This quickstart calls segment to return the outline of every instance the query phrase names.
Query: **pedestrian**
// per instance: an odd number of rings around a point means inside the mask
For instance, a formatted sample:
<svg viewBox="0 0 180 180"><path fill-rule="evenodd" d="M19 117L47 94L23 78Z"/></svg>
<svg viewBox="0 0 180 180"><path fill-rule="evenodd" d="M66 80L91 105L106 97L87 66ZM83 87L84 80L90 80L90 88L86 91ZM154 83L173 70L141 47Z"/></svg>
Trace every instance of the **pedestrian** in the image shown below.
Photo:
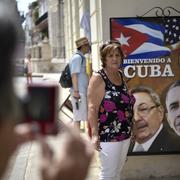
<svg viewBox="0 0 180 180"><path fill-rule="evenodd" d="M28 54L26 58L24 60L24 65L25 73L27 81L27 84L32 83L32 67L31 54Z"/></svg>
<svg viewBox="0 0 180 180"><path fill-rule="evenodd" d="M129 93L128 88L124 79L122 71L119 68L123 61L123 54L120 43L115 41L110 41L103 44L100 48L100 56L102 64L102 69L92 75L89 85L88 90L88 121L90 124L92 131L92 142L99 153L101 163L100 180L119 180L121 171L125 162L129 146L130 141L131 131L133 112L133 105L135 100L133 96Z"/></svg>
<svg viewBox="0 0 180 180"><path fill-rule="evenodd" d="M71 100L73 108L73 117L74 115L73 121L73 125L79 129L80 129L80 125L81 121L87 121L87 89L89 80L88 76L86 72L86 61L85 54L89 53L90 51L90 44L87 38L86 37L82 37L82 38L77 39L75 43L76 43L77 50L72 57L70 61L70 70L72 78L72 85L73 83L71 90Z"/></svg>
<svg viewBox="0 0 180 180"><path fill-rule="evenodd" d="M15 22L12 18L12 14L7 15L6 12L12 12L11 8L7 11L6 7L1 4L2 10L0 12L0 58L1 62L0 69L0 133L0 180L7 169L7 166L11 157L17 148L23 143L32 140L38 140L40 143L42 151L41 154L42 156L40 160L40 175L42 180L56 180L60 179L65 180L85 180L88 172L88 168L92 158L93 154L93 149L91 145L88 141L81 138L79 133L74 128L73 130L65 126L64 126L62 134L59 138L61 142L61 146L59 147L58 156L54 157L54 154L50 148L45 141L45 137L41 135L35 130L31 124L22 123L17 125L17 123L22 121L23 119L21 106L20 105L15 94L13 83L13 71L12 67L13 60L13 56L15 52L17 40L17 32Z"/></svg>

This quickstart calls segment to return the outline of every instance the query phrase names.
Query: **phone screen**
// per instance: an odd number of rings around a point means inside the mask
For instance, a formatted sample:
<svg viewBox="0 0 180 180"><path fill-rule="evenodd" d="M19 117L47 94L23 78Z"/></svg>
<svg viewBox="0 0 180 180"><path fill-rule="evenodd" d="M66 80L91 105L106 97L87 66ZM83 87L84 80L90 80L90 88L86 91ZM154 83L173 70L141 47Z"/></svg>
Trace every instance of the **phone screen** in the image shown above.
<svg viewBox="0 0 180 180"><path fill-rule="evenodd" d="M29 94L29 102L27 106L27 110L29 117L30 115L32 120L33 119L35 121L49 121L49 120L51 117L51 113L53 112L51 104L51 93L50 89L46 88L31 88Z"/></svg>

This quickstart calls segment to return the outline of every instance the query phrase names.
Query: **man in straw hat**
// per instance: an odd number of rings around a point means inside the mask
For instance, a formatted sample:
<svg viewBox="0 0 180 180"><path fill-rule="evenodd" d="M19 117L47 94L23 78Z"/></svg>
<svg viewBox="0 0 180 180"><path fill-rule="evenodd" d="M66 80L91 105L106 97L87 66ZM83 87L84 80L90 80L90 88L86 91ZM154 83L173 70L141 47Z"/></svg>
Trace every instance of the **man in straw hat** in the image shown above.
<svg viewBox="0 0 180 180"><path fill-rule="evenodd" d="M72 79L72 83L73 85L71 89L71 100L73 108L73 112L74 118L73 125L79 128L80 130L80 122L82 121L86 121L87 119L87 94L88 80L88 76L86 73L86 60L84 55L90 52L90 44L87 38L85 37L83 37L78 39L74 42L76 43L77 50L70 60L70 68Z"/></svg>

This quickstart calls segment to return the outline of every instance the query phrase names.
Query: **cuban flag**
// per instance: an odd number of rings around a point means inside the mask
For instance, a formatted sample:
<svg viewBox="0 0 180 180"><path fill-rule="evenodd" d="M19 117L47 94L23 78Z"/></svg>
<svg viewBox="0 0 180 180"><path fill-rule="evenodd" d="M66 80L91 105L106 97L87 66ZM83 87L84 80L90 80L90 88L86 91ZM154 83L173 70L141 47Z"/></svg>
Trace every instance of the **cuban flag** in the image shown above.
<svg viewBox="0 0 180 180"><path fill-rule="evenodd" d="M115 40L118 40L122 45L122 49L127 60L128 59L139 59L156 58L168 55L171 53L171 50L167 47L164 46L164 36L165 28L161 25L151 22L149 22L141 20L134 18L118 18L116 19L111 19L111 38Z"/></svg>

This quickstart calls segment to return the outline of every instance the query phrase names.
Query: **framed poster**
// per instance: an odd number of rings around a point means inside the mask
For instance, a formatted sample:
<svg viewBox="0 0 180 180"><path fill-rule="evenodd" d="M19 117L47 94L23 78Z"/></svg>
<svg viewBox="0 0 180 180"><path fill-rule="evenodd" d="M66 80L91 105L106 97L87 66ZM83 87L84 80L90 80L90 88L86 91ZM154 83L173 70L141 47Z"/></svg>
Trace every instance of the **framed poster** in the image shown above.
<svg viewBox="0 0 180 180"><path fill-rule="evenodd" d="M123 52L125 57L122 65L123 71L129 87L132 91L136 99L136 102L134 108L134 117L133 136L128 153L129 155L162 154L180 153L180 17L176 16L172 17L148 17L116 18L110 18L110 34L111 40L117 40L121 43ZM171 86L170 90L167 89Z"/></svg>

